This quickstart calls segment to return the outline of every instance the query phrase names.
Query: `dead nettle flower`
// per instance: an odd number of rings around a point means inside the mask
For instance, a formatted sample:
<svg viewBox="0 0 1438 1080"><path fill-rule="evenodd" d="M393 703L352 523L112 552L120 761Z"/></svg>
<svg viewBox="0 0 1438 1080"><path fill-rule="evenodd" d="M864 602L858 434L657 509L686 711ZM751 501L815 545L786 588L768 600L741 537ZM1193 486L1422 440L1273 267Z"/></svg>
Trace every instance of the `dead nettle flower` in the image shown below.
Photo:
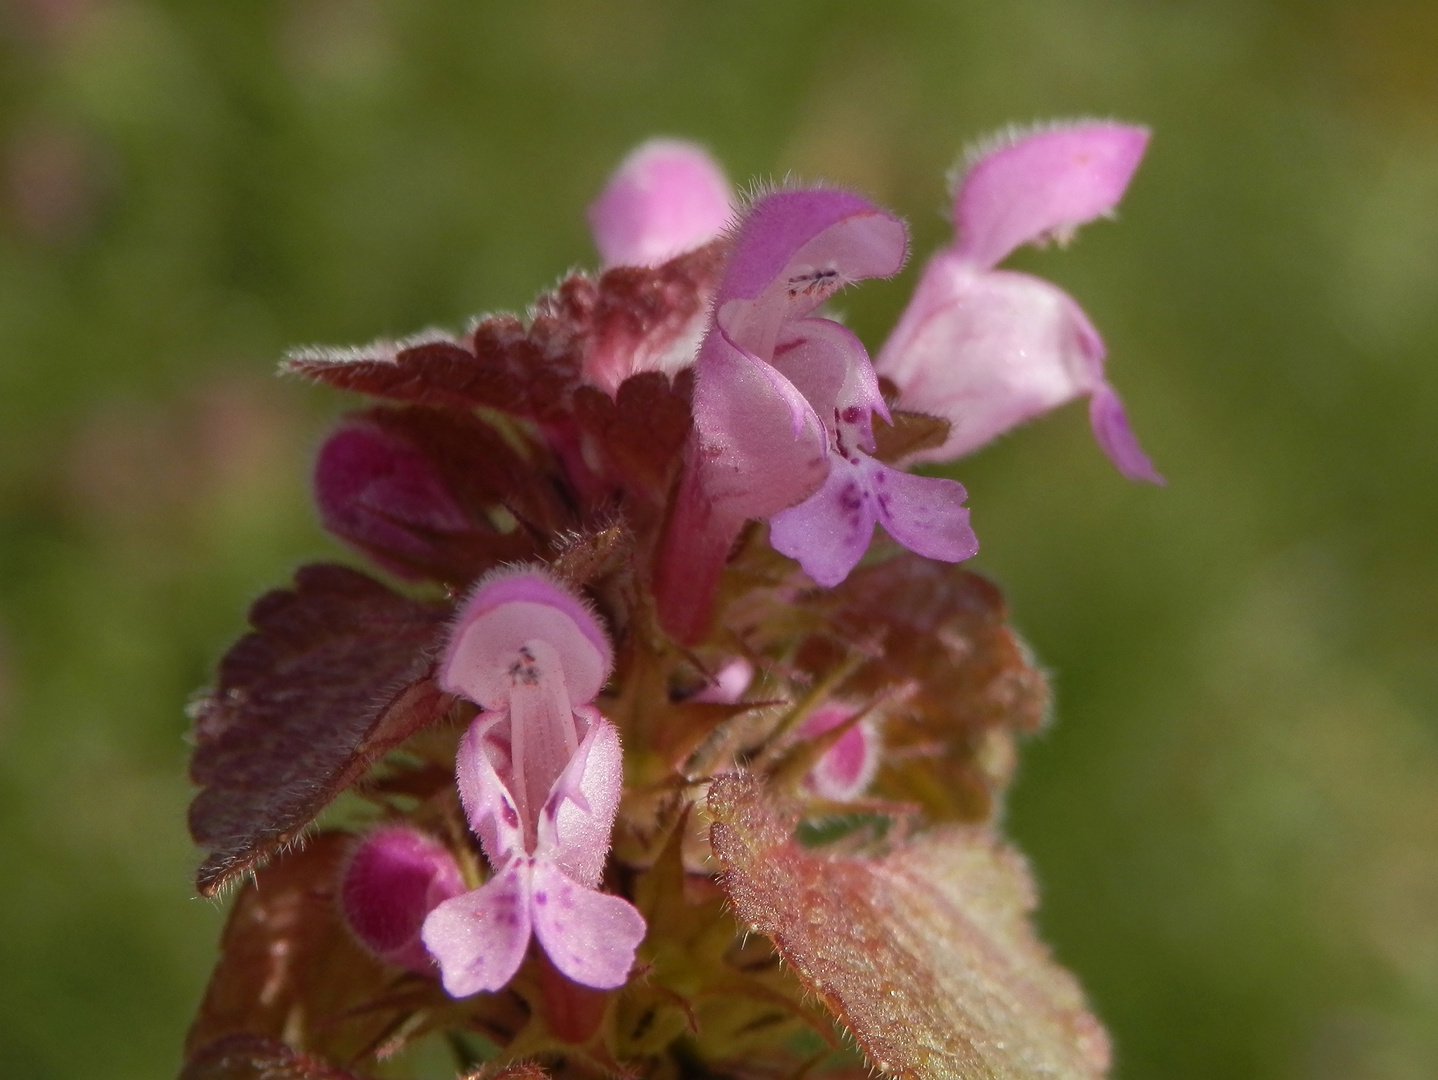
<svg viewBox="0 0 1438 1080"><path fill-rule="evenodd" d="M908 246L904 223L859 196L839 190L809 188L773 192L758 199L740 224L716 298L712 320L695 363L694 430L686 455L685 471L659 565L656 591L665 625L682 640L694 640L707 622L712 593L732 543L747 520L772 518L795 506L796 512L776 524L775 547L796 557L821 585L840 582L866 549L877 518L902 542L923 553L957 560L974 552L961 487L953 482L905 477L872 461L872 414L890 419L864 346L843 325L811 314L844 285L866 278L891 276L902 267Z"/></svg>
<svg viewBox="0 0 1438 1080"><path fill-rule="evenodd" d="M482 887L439 904L424 921L421 940L440 965L445 990L457 997L503 987L518 969L533 933L559 971L581 985L609 989L623 984L646 928L641 914L623 898L598 892L623 782L618 732L591 704L610 673L612 658L608 640L585 603L541 569L502 570L483 580L460 612L439 670L440 685L483 708L461 742L456 769L461 801L494 874Z"/></svg>
<svg viewBox="0 0 1438 1080"><path fill-rule="evenodd" d="M434 972L435 963L419 938L426 916L438 905L467 891L463 876L450 850L433 838L409 826L395 824L382 827L368 834L354 849L342 872L339 901L347 924L361 943L385 962L426 974Z"/></svg>
<svg viewBox="0 0 1438 1080"><path fill-rule="evenodd" d="M876 369L899 387L899 406L944 417L952 425L944 444L912 456L915 461L945 461L967 454L1009 429L1081 395L1089 394L1091 423L1098 443L1125 477L1163 483L1133 435L1118 396L1104 376L1104 343L1076 302L1057 287L1026 274L995 269L996 265L1022 243L1066 242L1080 225L1113 211L1145 151L1149 133L1143 128L1108 122L1078 122L1008 136L978 153L955 187L953 207L956 240L929 262L911 301L877 358Z"/></svg>

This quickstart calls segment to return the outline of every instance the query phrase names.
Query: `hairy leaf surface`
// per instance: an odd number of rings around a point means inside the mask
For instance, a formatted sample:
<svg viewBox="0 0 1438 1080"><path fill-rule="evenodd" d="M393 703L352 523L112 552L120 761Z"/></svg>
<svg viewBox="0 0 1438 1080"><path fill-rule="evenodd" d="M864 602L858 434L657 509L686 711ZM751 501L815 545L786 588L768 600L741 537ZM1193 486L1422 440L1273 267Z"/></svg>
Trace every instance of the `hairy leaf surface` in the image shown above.
<svg viewBox="0 0 1438 1080"><path fill-rule="evenodd" d="M857 571L818 602L828 609L833 628L846 640L868 643L873 653L846 683L843 692L861 701L894 694L898 701L886 710L887 769L879 781L879 791L897 799L918 800L934 817L976 820L988 816L1011 775L1013 734L1038 730L1046 716L1049 698L1046 681L1007 622L1007 609L1001 594L990 582L961 568L905 553Z"/></svg>
<svg viewBox="0 0 1438 1080"><path fill-rule="evenodd" d="M822 1000L879 1070L888 1075L923 1080L1089 1080L1105 1075L1109 1056L1107 1036L1086 1007L1078 984L1035 937L1028 919L1036 900L1024 861L987 827L942 826L879 858L836 857L802 849L792 838L793 819L767 803L761 781L745 774L717 778L709 792L713 846L724 867L719 879L742 922L769 937L802 984Z"/></svg>
<svg viewBox="0 0 1438 1080"><path fill-rule="evenodd" d="M665 354L679 346L706 309L723 255L719 244L711 244L656 268L614 267L596 278L577 273L538 300L527 323L509 314L481 319L463 342L433 332L407 342L382 341L355 349L303 349L289 356L285 369L335 387L399 401L456 409L491 408L538 421L562 420L573 411L573 395L586 379L608 389L635 372L662 365Z"/></svg>
<svg viewBox="0 0 1438 1080"><path fill-rule="evenodd" d="M235 644L221 662L217 687L196 703L191 778L203 788L191 804L188 823L195 842L208 852L196 879L200 893L207 896L297 838L325 805L407 736L441 718L451 702L426 675L446 613L399 596L369 577L343 566L320 564L300 569L293 589L270 592L255 603L249 616L254 631Z"/></svg>

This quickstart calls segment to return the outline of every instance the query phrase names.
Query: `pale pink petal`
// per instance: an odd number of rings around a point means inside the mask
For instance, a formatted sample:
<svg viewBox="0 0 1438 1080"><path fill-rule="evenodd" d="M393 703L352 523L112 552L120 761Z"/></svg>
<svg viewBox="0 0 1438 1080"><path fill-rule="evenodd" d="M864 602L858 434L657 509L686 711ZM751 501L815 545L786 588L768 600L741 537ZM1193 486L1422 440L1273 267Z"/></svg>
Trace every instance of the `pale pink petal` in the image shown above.
<svg viewBox="0 0 1438 1080"><path fill-rule="evenodd" d="M721 302L772 295L794 305L790 317L800 317L818 305L833 288L824 278L792 280L799 269L835 268L844 282L891 275L901 269L907 249L907 231L902 221L858 195L837 189L805 188L770 193L757 201L743 220L719 294Z"/></svg>
<svg viewBox="0 0 1438 1080"><path fill-rule="evenodd" d="M736 345L725 333L716 331L708 336L700 352L693 406L699 490L691 494L708 502L727 521L766 517L803 499L820 485L827 471L827 439L822 422L802 394L770 364Z"/></svg>
<svg viewBox="0 0 1438 1080"><path fill-rule="evenodd" d="M433 961L420 940L421 927L429 911L441 903L466 891L464 880L450 851L436 840L409 827L396 825L381 828L367 835L355 848L343 870L340 888L340 906L347 923L359 941L383 961L423 973L433 971Z"/></svg>
<svg viewBox="0 0 1438 1080"><path fill-rule="evenodd" d="M1167 483L1154 467L1129 426L1123 406L1116 392L1105 381L1092 394L1090 400L1090 422L1097 442L1121 473L1130 479L1162 485Z"/></svg>
<svg viewBox="0 0 1438 1080"><path fill-rule="evenodd" d="M754 665L744 657L734 657L724 663L714 675L711 683L703 688L690 699L696 702L719 703L729 704L739 701L752 683L755 673Z"/></svg>
<svg viewBox="0 0 1438 1080"><path fill-rule="evenodd" d="M509 704L512 777L510 784L525 831L527 848L532 851L539 812L554 785L572 759L579 745L578 728L556 649L540 638L525 643L511 669L513 682Z"/></svg>
<svg viewBox="0 0 1438 1080"><path fill-rule="evenodd" d="M772 365L800 391L816 413L831 430L838 423L859 433L858 446L873 450L871 414L877 413L890 423L891 419L879 388L877 377L863 344L850 330L835 321L819 318L806 318L786 324L776 343Z"/></svg>
<svg viewBox="0 0 1438 1080"><path fill-rule="evenodd" d="M894 539L922 556L947 561L960 561L975 555L978 545L968 521L964 487L952 480L911 475L888 467L860 453L850 459L834 456L827 483L807 501L774 516L770 522L770 543L776 550L798 560L806 572L820 585L832 586L842 582L866 552L876 522L881 523Z"/></svg>
<svg viewBox="0 0 1438 1080"><path fill-rule="evenodd" d="M695 362L694 425L678 495L661 544L654 587L661 624L679 641L696 642L709 625L716 586L731 548L747 520L771 517L816 493L828 473L829 440L826 423L803 393L772 364L781 337L844 284L867 277L896 273L908 249L904 223L859 197L839 190L809 189L776 192L759 200L740 224L716 299L714 319Z"/></svg>
<svg viewBox="0 0 1438 1080"><path fill-rule="evenodd" d="M412 568L382 555L384 549L422 559L433 554L435 536L467 530L473 526L424 456L398 437L362 420L351 420L328 437L318 454L313 477L313 490L322 525L326 530L358 547L399 577L417 578Z"/></svg>
<svg viewBox="0 0 1438 1080"><path fill-rule="evenodd" d="M1102 385L1104 345L1078 305L1064 291L1034 277L1005 271L975 272L945 253L930 262L912 301L876 360L876 369L898 386L900 407L942 417L952 424L945 444L914 456L915 461L944 461L968 454L1013 427Z"/></svg>
<svg viewBox="0 0 1438 1080"><path fill-rule="evenodd" d="M653 139L639 146L621 164L587 212L597 249L606 265L658 266L679 254L708 242L722 232L732 213L730 186L721 169L704 149L692 143L669 139Z"/></svg>
<svg viewBox="0 0 1438 1080"><path fill-rule="evenodd" d="M578 711L587 723L587 731L576 753L553 787L539 820L536 856L550 860L575 882L591 887L598 883L608 854L612 829L623 786L622 754L617 730L591 706L581 706Z"/></svg>
<svg viewBox="0 0 1438 1080"><path fill-rule="evenodd" d="M502 866L515 855L526 851L523 823L515 798L496 770L495 759L498 755L489 737L492 730L505 719L502 715L482 714L473 721L460 742L456 759L456 776L458 793L471 828L479 838L485 854L492 866Z"/></svg>
<svg viewBox="0 0 1438 1080"><path fill-rule="evenodd" d="M866 718L855 723L827 750L806 776L807 784L818 796L835 801L849 801L862 795L874 778L880 763L880 738L875 726ZM815 711L799 726L796 735L811 738L822 734L848 721L854 714L854 710L844 705L830 704Z"/></svg>
<svg viewBox="0 0 1438 1080"><path fill-rule="evenodd" d="M969 524L969 510L962 504L968 495L962 485L951 479L913 475L866 458L862 463L868 475L868 490L875 506L878 521L895 540L917 554L940 561L957 562L973 557L978 552L978 542Z"/></svg>
<svg viewBox="0 0 1438 1080"><path fill-rule="evenodd" d="M836 457L824 486L805 502L775 515L770 520L769 544L781 553L796 559L815 582L826 587L842 582L862 557L871 540L876 517L863 472L844 459Z"/></svg>
<svg viewBox="0 0 1438 1080"><path fill-rule="evenodd" d="M954 254L977 268L992 268L1020 244L1056 236L1063 240L1078 226L1110 212L1120 200L1146 148L1149 132L1144 128L1110 122L1088 122L1053 127L1006 140L977 160L962 178L955 193L954 218L958 233Z"/></svg>
<svg viewBox="0 0 1438 1080"><path fill-rule="evenodd" d="M452 997L463 997L482 991L495 991L506 985L518 969L524 957L531 934L529 866L521 859L517 859L478 889L453 898L437 906L424 921L421 937L426 948L439 964L444 988Z"/></svg>
<svg viewBox="0 0 1438 1080"><path fill-rule="evenodd" d="M533 868L533 909L534 931L556 969L575 982L601 990L623 985L633 964L636 948L645 936L645 921L632 904L620 897L601 893L572 881L555 865L539 858Z"/></svg>
<svg viewBox="0 0 1438 1080"><path fill-rule="evenodd" d="M510 667L525 644L536 639L546 641L557 653L571 702L586 703L599 694L612 666L612 655L606 635L586 603L574 591L538 568L498 570L482 579L459 611L439 672L439 684L449 692L459 694L488 709L506 709L512 687Z"/></svg>

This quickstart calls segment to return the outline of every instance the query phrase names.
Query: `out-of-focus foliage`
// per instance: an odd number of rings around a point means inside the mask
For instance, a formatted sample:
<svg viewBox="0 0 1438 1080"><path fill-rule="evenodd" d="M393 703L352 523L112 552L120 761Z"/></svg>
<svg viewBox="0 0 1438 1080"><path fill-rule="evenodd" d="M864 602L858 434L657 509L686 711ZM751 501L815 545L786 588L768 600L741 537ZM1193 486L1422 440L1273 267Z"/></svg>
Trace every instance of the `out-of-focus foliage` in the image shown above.
<svg viewBox="0 0 1438 1080"><path fill-rule="evenodd" d="M363 341L524 303L571 265L592 263L581 210L623 152L656 131L705 139L738 179L789 172L853 184L912 219L918 258L946 238L941 176L965 141L1014 120L1094 113L1150 123L1157 134L1116 225L1092 225L1066 254L1026 253L1018 262L1072 291L1109 340L1111 373L1170 488L1156 492L1124 484L1091 445L1080 408L1019 432L953 471L969 487L982 569L997 578L1055 683L1057 725L1026 751L1009 818L1045 892L1041 923L1113 1032L1121 1077L1425 1078L1438 1058L1438 368L1438 11L1418 0L1156 4L1117 0L732 3L414 0L7 0L0 4L0 947L0 1074L37 1080L103 1071L116 1080L172 1074L223 916L193 894L182 705L241 626L246 603L303 558L338 554L316 529L305 491L310 452L339 397L269 379L283 347L309 341ZM851 325L877 347L915 277L846 294Z"/></svg>

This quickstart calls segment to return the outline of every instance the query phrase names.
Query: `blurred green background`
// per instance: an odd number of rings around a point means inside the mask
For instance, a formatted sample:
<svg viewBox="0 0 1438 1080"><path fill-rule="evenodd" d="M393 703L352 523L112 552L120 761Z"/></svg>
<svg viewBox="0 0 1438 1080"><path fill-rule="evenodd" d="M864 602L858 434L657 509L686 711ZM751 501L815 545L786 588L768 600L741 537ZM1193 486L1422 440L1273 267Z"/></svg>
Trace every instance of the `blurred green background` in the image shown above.
<svg viewBox="0 0 1438 1080"><path fill-rule="evenodd" d="M1109 340L1112 375L1169 489L1127 485L1102 459L1076 405L959 464L984 550L977 563L1000 582L1057 688L1057 726L1029 746L1008 814L1043 886L1042 926L1116 1035L1120 1078L1438 1078L1438 84L1438 4L1413 0L1168 3L1116 0L738 2L373 0L0 0L0 1075L25 1079L167 1077L211 960L223 912L192 897L182 705L241 627L247 601L305 559L336 555L306 507L307 461L339 398L270 377L286 345L367 340L522 304L568 267L594 263L581 211L626 149L654 132L708 142L738 180L788 172L854 184L912 219L918 258L902 278L845 296L852 325L877 348L928 251L945 239L943 174L965 142L1014 120L1106 114L1153 125L1156 138L1116 223L1091 226L1068 252L1025 252L1014 261L1071 289Z"/></svg>

